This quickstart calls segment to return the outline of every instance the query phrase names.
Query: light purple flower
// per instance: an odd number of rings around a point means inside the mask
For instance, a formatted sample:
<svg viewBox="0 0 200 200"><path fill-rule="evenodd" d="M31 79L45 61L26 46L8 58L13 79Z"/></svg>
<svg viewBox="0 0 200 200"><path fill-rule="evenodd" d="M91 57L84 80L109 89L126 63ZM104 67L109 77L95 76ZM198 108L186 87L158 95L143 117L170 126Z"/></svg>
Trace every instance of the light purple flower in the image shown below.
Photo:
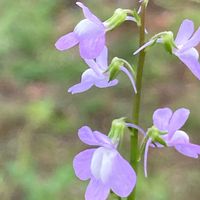
<svg viewBox="0 0 200 200"><path fill-rule="evenodd" d="M80 140L86 144L100 147L85 150L76 155L73 162L73 166L77 177L82 180L86 180L90 179L90 181L85 194L85 200L106 200L111 190L119 196L122 197L126 197L130 194L134 187L136 183L136 175L133 169L130 165L119 153L116 146L110 138L103 134L97 131L92 131L89 127L85 126L80 128L78 133Z"/></svg>
<svg viewBox="0 0 200 200"><path fill-rule="evenodd" d="M160 136L166 143L168 147L172 147L176 149L177 151L186 156L194 158L198 158L198 156L200 153L200 146L195 144L190 143L189 138L189 136L183 131L179 130L185 123L187 121L189 114L190 113L188 109L182 108L181 108L177 110L173 113L171 109L167 108L162 108L156 110L153 115L153 123L156 128L160 131L162 132L166 132L166 134ZM146 145L144 157L144 162L145 176L147 176L147 162L148 152L149 146L153 147L155 146L151 143L153 138L149 138ZM163 146L157 143L156 142L156 146L161 148Z"/></svg>
<svg viewBox="0 0 200 200"><path fill-rule="evenodd" d="M185 123L187 120L189 116L190 112L188 109L182 108L178 109L173 113L171 109L169 108L162 108L156 110L153 115L153 123L156 128L160 131L166 132L168 133L167 135L169 139L171 139L175 132L179 130Z"/></svg>
<svg viewBox="0 0 200 200"><path fill-rule="evenodd" d="M194 34L194 25L192 21L187 19L185 19L182 23L180 27L177 35L175 40L176 48L173 49L173 53L187 66L196 77L200 80L200 64L198 60L199 59L199 55L198 51L193 47L196 47L200 42L200 26L198 29Z"/></svg>
<svg viewBox="0 0 200 200"><path fill-rule="evenodd" d="M84 15L86 19L80 21L75 28L73 32L67 34L58 39L58 40L55 45L58 50L63 51L68 49L78 44L79 44L79 48L81 57L87 59L91 59L95 58L100 54L103 49L105 45L105 31L106 33L105 27L101 21L82 3L80 2L75 3L80 7L82 8L83 12Z"/></svg>
<svg viewBox="0 0 200 200"><path fill-rule="evenodd" d="M196 47L200 42L200 26L196 32L194 32L194 25L192 21L187 19L185 19L182 23L180 27L175 40L174 43L177 46L173 48L172 53L180 59L190 70L200 81L200 70L199 55L198 51L193 47ZM134 56L135 55L147 47L152 45L156 42L159 43L163 43L163 41L162 37L166 34L171 34L168 32L165 32L158 34L149 41L146 43L144 45L134 52Z"/></svg>
<svg viewBox="0 0 200 200"><path fill-rule="evenodd" d="M71 94L79 93L83 92L89 89L94 85L99 88L104 88L114 86L118 83L118 79L117 81L116 79L109 82L109 72L105 72L108 68L108 51L106 47L105 46L103 50L101 53L95 60L93 59L84 59L86 63L90 68L85 71L82 75L81 80L81 82L69 88L68 92L73 93Z"/></svg>

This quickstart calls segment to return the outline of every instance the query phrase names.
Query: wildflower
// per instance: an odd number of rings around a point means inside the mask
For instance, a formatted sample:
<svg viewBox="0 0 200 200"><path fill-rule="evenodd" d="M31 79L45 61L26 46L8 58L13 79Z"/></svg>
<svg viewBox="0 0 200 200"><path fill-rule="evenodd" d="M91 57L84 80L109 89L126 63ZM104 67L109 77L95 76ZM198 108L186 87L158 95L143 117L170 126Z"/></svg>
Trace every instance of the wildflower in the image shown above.
<svg viewBox="0 0 200 200"><path fill-rule="evenodd" d="M136 51L134 52L134 56L142 50L157 43L163 43L168 51L178 57L189 69L200 81L200 70L199 55L198 51L193 47L196 47L200 42L200 26L198 29L194 34L194 25L192 21L187 19L185 19L182 23L180 27L175 40L173 38L173 33L171 32L163 32L158 34L153 37L145 44Z"/></svg>
<svg viewBox="0 0 200 200"><path fill-rule="evenodd" d="M63 51L68 49L78 44L79 44L79 48L80 54L83 59L93 59L99 56L99 55L104 48L105 44L105 36L106 32L112 30L116 27L123 23L125 21L132 21L137 23L137 25L140 25L140 18L138 14L131 10L127 9L123 9L119 8L115 10L114 14L107 20L103 22L94 15L83 3L79 2L75 3L80 7L82 8L85 19L80 21L76 26L73 32L71 32L59 38L55 45L58 50Z"/></svg>
<svg viewBox="0 0 200 200"><path fill-rule="evenodd" d="M200 42L200 26L198 29L194 34L194 25L192 21L187 19L183 21L180 27L177 35L175 41L176 48L173 49L173 54L177 56L191 71L200 81L200 64L198 60L199 59L199 55L198 51L193 47L197 46Z"/></svg>
<svg viewBox="0 0 200 200"><path fill-rule="evenodd" d="M108 64L108 50L105 46L103 50L100 54L96 59L84 59L86 63L90 68L85 71L82 75L81 80L81 82L69 88L68 91L69 92L73 94L83 92L89 89L94 85L99 88L105 88L114 86L119 83L118 82L117 78L116 80L116 74L115 76L111 81L110 76L111 75L113 70L117 70L117 74L121 71L126 74L131 82L132 85L135 93L137 92L134 79L133 76L133 71L131 74L123 65L125 64L121 60L114 58L109 67ZM117 68L118 69L113 69L113 68Z"/></svg>
<svg viewBox="0 0 200 200"><path fill-rule="evenodd" d="M90 179L90 181L85 194L85 200L106 200L111 190L119 196L122 197L126 197L130 194L134 187L136 182L136 175L134 171L130 165L119 153L116 148L118 143L114 142L111 138L97 131L92 131L89 127L85 126L80 128L78 133L80 140L86 144L94 146L99 146L96 148L88 149L81 152L75 156L73 163L74 170L77 177L82 180L86 180Z"/></svg>
<svg viewBox="0 0 200 200"><path fill-rule="evenodd" d="M82 8L83 12L84 15L86 19L80 21L75 28L73 32L67 34L58 39L58 40L55 45L58 50L63 51L68 49L78 44L79 44L79 48L81 57L87 59L92 59L97 57L103 49L105 44L105 31L106 31L105 27L101 21L82 3L80 2L75 3L80 7Z"/></svg>
<svg viewBox="0 0 200 200"><path fill-rule="evenodd" d="M95 60L93 59L84 59L86 63L90 68L85 71L82 75L81 80L81 82L73 86L68 89L68 92L73 93L71 94L79 93L83 92L89 89L94 85L97 87L102 88L110 87L116 85L118 82L119 81L115 79L111 81L109 81L109 73L105 71L108 69L108 51L106 47L105 46L103 50L101 53Z"/></svg>
<svg viewBox="0 0 200 200"><path fill-rule="evenodd" d="M154 147L155 147L155 145L160 148L164 146L160 144L149 134L153 129L154 134L154 136L156 131L158 133L157 137L161 138L165 142L167 147L171 147L175 148L178 152L186 156L194 158L198 158L198 156L200 153L200 146L195 144L190 143L189 138L189 136L185 132L180 130L187 120L190 113L188 109L182 108L181 108L177 110L173 113L171 109L167 108L162 108L156 110L153 115L153 122L154 126L148 130L147 135L150 137L147 141L144 156L144 162L145 176L147 176L147 162L148 152L149 146ZM154 144L151 143L154 142Z"/></svg>

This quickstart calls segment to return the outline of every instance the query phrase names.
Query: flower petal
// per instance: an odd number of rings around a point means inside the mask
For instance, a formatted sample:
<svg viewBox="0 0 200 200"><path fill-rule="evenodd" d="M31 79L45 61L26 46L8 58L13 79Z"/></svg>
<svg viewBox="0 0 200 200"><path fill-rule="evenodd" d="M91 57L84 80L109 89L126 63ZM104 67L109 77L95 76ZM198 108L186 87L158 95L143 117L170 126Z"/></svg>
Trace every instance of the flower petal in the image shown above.
<svg viewBox="0 0 200 200"><path fill-rule="evenodd" d="M101 182L100 180L95 180L97 179L93 178L91 179L86 191L85 196L85 200L106 200L110 192L110 188L106 185Z"/></svg>
<svg viewBox="0 0 200 200"><path fill-rule="evenodd" d="M176 131L170 141L169 139L168 145L170 146L174 146L175 149L182 154L186 156L188 156L194 158L198 158L198 154L200 154L200 146L195 144L190 143L189 140L189 136L183 131Z"/></svg>
<svg viewBox="0 0 200 200"><path fill-rule="evenodd" d="M200 26L198 29L191 38L191 39L188 40L188 41L181 49L182 52L196 46L200 43Z"/></svg>
<svg viewBox="0 0 200 200"><path fill-rule="evenodd" d="M96 59L96 62L102 70L106 70L108 67L108 50L106 46L104 46L104 48L100 54Z"/></svg>
<svg viewBox="0 0 200 200"><path fill-rule="evenodd" d="M75 85L69 88L68 91L69 93L74 94L81 93L86 91L90 89L93 85L93 83L91 82L82 82L80 83Z"/></svg>
<svg viewBox="0 0 200 200"><path fill-rule="evenodd" d="M200 146L198 145L193 144L189 143L190 144L179 144L175 146L175 149L182 154L186 156L194 158L198 158L198 157L200 153Z"/></svg>
<svg viewBox="0 0 200 200"><path fill-rule="evenodd" d="M94 85L95 81L95 76L96 76L95 72L91 69L87 69L82 75L81 80L81 82L69 88L68 91L69 92L73 94L80 93L86 91L92 87Z"/></svg>
<svg viewBox="0 0 200 200"><path fill-rule="evenodd" d="M190 70L200 81L200 64L198 60L199 55L198 54L197 50L193 48L190 49L180 54L176 54L179 58Z"/></svg>
<svg viewBox="0 0 200 200"><path fill-rule="evenodd" d="M89 128L91 127L85 126L84 126L80 128L78 132L78 135L81 141L86 144L91 145L99 145L99 141L98 141L93 133L93 131Z"/></svg>
<svg viewBox="0 0 200 200"><path fill-rule="evenodd" d="M167 131L168 129L170 118L172 117L172 113L171 109L167 108L160 108L162 109L158 109L154 112L153 117L153 122L154 126L155 126L161 131Z"/></svg>
<svg viewBox="0 0 200 200"><path fill-rule="evenodd" d="M135 172L129 163L118 153L114 160L113 166L112 168L112 172L111 176L109 180L109 184L113 192L117 194L118 196L123 197L127 197L131 192L135 186L137 177Z"/></svg>
<svg viewBox="0 0 200 200"><path fill-rule="evenodd" d="M88 7L86 7L83 3L79 2L76 2L77 5L82 8L83 12L83 13L85 17L86 18L99 25L102 25L103 26L102 22L90 11Z"/></svg>
<svg viewBox="0 0 200 200"><path fill-rule="evenodd" d="M75 171L76 176L80 179L82 180L86 180L92 177L91 173L90 168L92 157L96 149L89 149L81 152L77 155L75 157L73 161L73 167Z"/></svg>
<svg viewBox="0 0 200 200"><path fill-rule="evenodd" d="M94 131L94 132L89 128L91 127L85 126L84 126L80 128L78 132L78 135L81 141L86 144L91 145L100 146L104 146L112 148L113 147L113 143L112 142L108 137L108 136L105 135L98 131Z"/></svg>
<svg viewBox="0 0 200 200"><path fill-rule="evenodd" d="M170 120L168 131L168 137L171 138L175 132L183 126L187 120L189 116L190 112L189 110L184 108L179 108L181 109L176 110L173 114L171 119Z"/></svg>
<svg viewBox="0 0 200 200"><path fill-rule="evenodd" d="M109 146L109 147L113 146L114 148L114 146L111 140L107 135L103 134L102 133L98 131L94 131L93 133L96 139L99 143L100 144L102 145L100 146Z"/></svg>
<svg viewBox="0 0 200 200"><path fill-rule="evenodd" d="M89 38L97 36L101 34L105 34L105 29L91 21L87 19L83 19L85 20L82 20L78 23L74 29L74 34L75 32L76 36L79 40L80 41L86 38Z"/></svg>
<svg viewBox="0 0 200 200"><path fill-rule="evenodd" d="M96 75L102 75L102 72L97 64L94 59L84 59L85 63L95 72L96 72Z"/></svg>
<svg viewBox="0 0 200 200"><path fill-rule="evenodd" d="M167 142L169 146L174 146L178 144L185 144L189 143L189 136L184 131L178 130L180 131L176 131L170 140L168 139L167 139L168 141Z"/></svg>
<svg viewBox="0 0 200 200"><path fill-rule="evenodd" d="M93 37L84 38L84 39L80 41L79 48L81 57L87 59L93 59L99 56L101 52L104 48L105 44L105 34L99 34L101 35L96 35Z"/></svg>
<svg viewBox="0 0 200 200"><path fill-rule="evenodd" d="M95 86L99 88L105 88L114 86L118 84L118 80L116 80L116 79L109 82L108 78L106 76L105 79L101 80L97 80L95 83Z"/></svg>
<svg viewBox="0 0 200 200"><path fill-rule="evenodd" d="M194 25L192 21L187 19L185 19L182 23L177 34L175 41L176 45L182 45L186 43L192 35L194 31Z"/></svg>
<svg viewBox="0 0 200 200"><path fill-rule="evenodd" d="M76 45L76 43L77 45L79 41L76 36L74 32L70 32L72 33L69 33L65 35L58 39L56 43L55 44L55 45L58 50L63 51L68 49Z"/></svg>
<svg viewBox="0 0 200 200"><path fill-rule="evenodd" d="M100 180L105 184L110 180L110 176L113 170L114 165L113 162L115 158L118 153L114 148L99 147L94 153L93 158L92 156L91 168L91 172L92 174L95 178Z"/></svg>

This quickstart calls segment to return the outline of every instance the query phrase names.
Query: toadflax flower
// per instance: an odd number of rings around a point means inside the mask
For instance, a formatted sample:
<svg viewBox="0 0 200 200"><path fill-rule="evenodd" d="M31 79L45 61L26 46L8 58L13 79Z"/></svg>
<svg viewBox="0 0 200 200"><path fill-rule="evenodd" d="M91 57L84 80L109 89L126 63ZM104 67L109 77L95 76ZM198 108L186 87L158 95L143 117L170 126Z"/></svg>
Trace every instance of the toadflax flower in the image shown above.
<svg viewBox="0 0 200 200"><path fill-rule="evenodd" d="M69 88L68 91L69 92L73 94L80 93L85 91L89 89L93 86L95 86L99 88L105 88L114 86L118 84L118 80L114 78L115 79L110 80L110 75L111 73L110 68L108 65L108 50L105 46L103 50L100 54L96 59L83 59L90 68L85 71L82 75L81 80L81 82ZM133 87L135 93L137 92L134 79L133 74L129 72L129 70L124 67L124 63L122 62L118 62L118 60L114 59L112 60L114 60L111 64L110 66L116 66L118 69L119 67L118 72L121 71L126 74L130 81Z"/></svg>
<svg viewBox="0 0 200 200"><path fill-rule="evenodd" d="M82 75L81 80L81 82L73 86L68 89L68 92L73 93L71 94L79 93L83 92L89 89L94 85L97 87L102 88L110 87L116 85L118 82L118 80L114 79L116 80L109 81L109 75L106 71L108 68L108 52L107 47L104 47L103 51L101 53L95 60L93 59L84 59L86 63L90 68L85 71Z"/></svg>
<svg viewBox="0 0 200 200"><path fill-rule="evenodd" d="M137 13L133 12L132 10L119 8L115 10L114 14L107 20L105 22L101 22L83 3L79 2L75 3L80 7L82 8L85 19L80 21L76 26L73 32L71 32L59 38L55 45L58 50L63 51L68 49L78 44L79 44L79 48L81 57L85 59L93 59L99 56L99 55L104 48L105 44L105 36L106 32L112 30L116 27L123 23L125 21L131 21L136 22L139 26L140 24L140 19Z"/></svg>
<svg viewBox="0 0 200 200"><path fill-rule="evenodd" d="M63 51L68 49L78 44L79 44L79 48L81 57L87 59L92 59L97 57L103 49L105 44L105 31L106 31L105 27L101 21L82 3L80 2L75 3L80 7L82 8L83 12L84 15L86 19L80 21L75 28L73 32L67 34L58 39L58 40L55 45L58 50Z"/></svg>
<svg viewBox="0 0 200 200"><path fill-rule="evenodd" d="M198 158L198 156L200 153L200 146L195 144L190 143L189 138L189 136L183 131L179 130L185 123L188 118L189 114L190 113L188 109L182 108L181 108L177 110L173 113L171 109L167 108L162 108L156 110L153 115L153 122L154 126L148 130L147 134L149 138L147 142L144 155L144 160L145 174L147 177L147 162L148 150L149 146L154 147L153 143L152 145L152 140L157 147L164 147L156 141L156 137L160 137L166 144L166 146L175 148L178 152L186 156L194 158ZM158 135L154 133L156 133L157 131ZM154 135L154 137L150 136ZM150 134L148 133L153 132Z"/></svg>
<svg viewBox="0 0 200 200"><path fill-rule="evenodd" d="M193 47L197 46L200 42L200 26L198 29L194 34L194 25L192 21L187 19L183 21L180 27L177 35L175 41L176 48L173 49L173 53L187 66L196 77L200 80L200 64L198 60L199 59L199 55L198 51Z"/></svg>
<svg viewBox="0 0 200 200"><path fill-rule="evenodd" d="M192 21L187 19L185 19L182 23L180 27L175 40L173 38L173 33L171 32L163 32L156 35L145 44L136 51L134 52L134 56L135 55L145 48L149 46L153 45L156 43L163 43L168 51L178 57L190 70L200 81L200 70L199 55L198 51L193 47L196 47L200 42L200 27L198 28L196 32L194 32L194 25Z"/></svg>
<svg viewBox="0 0 200 200"><path fill-rule="evenodd" d="M121 156L117 150L117 143L113 142L113 140L107 136L97 131L92 131L88 126L84 126L80 128L78 133L80 140L86 144L99 147L85 150L76 155L73 162L73 166L77 177L82 180L86 180L90 179L90 181L85 194L85 200L106 200L111 190L119 196L122 197L126 197L130 194L134 187L136 183L136 175L133 169L127 161Z"/></svg>

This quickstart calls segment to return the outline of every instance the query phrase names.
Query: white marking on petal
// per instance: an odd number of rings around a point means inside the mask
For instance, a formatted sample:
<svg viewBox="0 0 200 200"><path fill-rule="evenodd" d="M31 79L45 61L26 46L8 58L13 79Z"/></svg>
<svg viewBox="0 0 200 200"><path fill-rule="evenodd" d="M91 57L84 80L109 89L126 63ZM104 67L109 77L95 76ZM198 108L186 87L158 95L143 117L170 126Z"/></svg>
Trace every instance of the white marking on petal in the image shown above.
<svg viewBox="0 0 200 200"><path fill-rule="evenodd" d="M113 161L116 155L117 155L117 151L115 149L111 149L103 147L100 147L94 152L93 157L91 163L91 171L93 176L97 179L102 179L100 180L104 183L106 183L109 178L112 171Z"/></svg>

